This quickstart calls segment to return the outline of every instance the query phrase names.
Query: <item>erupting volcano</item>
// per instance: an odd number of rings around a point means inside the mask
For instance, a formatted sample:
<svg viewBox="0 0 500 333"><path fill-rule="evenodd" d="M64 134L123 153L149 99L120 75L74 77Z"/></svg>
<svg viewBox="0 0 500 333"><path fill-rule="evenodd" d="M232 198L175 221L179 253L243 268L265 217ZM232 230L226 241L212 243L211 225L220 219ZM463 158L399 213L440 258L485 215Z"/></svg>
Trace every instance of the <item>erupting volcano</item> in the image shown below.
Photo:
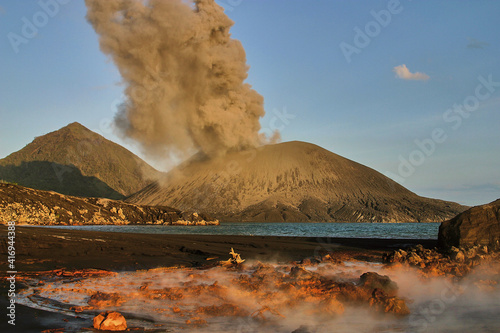
<svg viewBox="0 0 500 333"><path fill-rule="evenodd" d="M222 220L239 221L297 222L303 221L354 222L436 222L448 219L463 211L464 207L454 203L420 197L376 171L323 149L315 145L303 142L287 142L244 151L229 153L224 156L210 159L199 154L169 173L163 180L152 184L129 198L130 202L151 205L166 205L180 208L185 210L198 209L212 213Z"/></svg>

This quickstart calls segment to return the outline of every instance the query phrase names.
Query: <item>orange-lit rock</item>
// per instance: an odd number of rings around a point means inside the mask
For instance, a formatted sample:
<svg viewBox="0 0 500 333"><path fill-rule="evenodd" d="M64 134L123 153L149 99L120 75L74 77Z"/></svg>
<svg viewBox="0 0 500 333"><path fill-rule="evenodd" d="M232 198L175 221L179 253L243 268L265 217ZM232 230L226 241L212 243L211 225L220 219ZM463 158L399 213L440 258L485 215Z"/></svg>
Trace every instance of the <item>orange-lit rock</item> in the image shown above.
<svg viewBox="0 0 500 333"><path fill-rule="evenodd" d="M377 309L377 310L398 315L406 315L410 314L410 311L406 305L405 301L396 297L392 297L387 295L384 291L379 289L375 289L372 294L372 296L369 301L369 305Z"/></svg>
<svg viewBox="0 0 500 333"><path fill-rule="evenodd" d="M368 272L361 275L360 279L360 283L359 285L371 291L375 289L379 289L383 291L390 296L393 296L397 294L398 288L397 284L391 280L388 276L382 276L377 273L373 272Z"/></svg>
<svg viewBox="0 0 500 333"><path fill-rule="evenodd" d="M193 317L190 319L186 320L186 324L197 327L203 326L207 324L207 321L199 317Z"/></svg>
<svg viewBox="0 0 500 333"><path fill-rule="evenodd" d="M107 311L109 312L103 312L96 316L93 320L93 327L98 330L119 331L123 331L127 329L126 319L118 312L113 312Z"/></svg>
<svg viewBox="0 0 500 333"><path fill-rule="evenodd" d="M125 302L125 301L120 294L116 293L109 293L99 292L99 291L92 295L88 301L88 304L93 307L96 308L100 309L109 307L118 306Z"/></svg>

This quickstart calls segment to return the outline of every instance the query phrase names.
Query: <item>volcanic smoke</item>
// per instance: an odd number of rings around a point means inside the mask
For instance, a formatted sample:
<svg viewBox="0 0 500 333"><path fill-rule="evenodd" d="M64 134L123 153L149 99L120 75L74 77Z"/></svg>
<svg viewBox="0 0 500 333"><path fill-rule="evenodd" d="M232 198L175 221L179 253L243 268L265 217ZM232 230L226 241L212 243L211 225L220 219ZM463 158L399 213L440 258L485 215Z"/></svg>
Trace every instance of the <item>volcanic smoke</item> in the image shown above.
<svg viewBox="0 0 500 333"><path fill-rule="evenodd" d="M266 139L259 134L260 126L259 119L264 116L263 97L244 82L247 76L246 54L240 42L231 38L229 31L234 23L213 0L184 1L180 0L86 0L87 18L99 35L101 50L112 57L126 85L126 98L115 118L115 124L123 135L140 143L145 153L155 156L173 155L184 157L200 150L208 156L221 155L228 151L241 150L258 146Z"/></svg>

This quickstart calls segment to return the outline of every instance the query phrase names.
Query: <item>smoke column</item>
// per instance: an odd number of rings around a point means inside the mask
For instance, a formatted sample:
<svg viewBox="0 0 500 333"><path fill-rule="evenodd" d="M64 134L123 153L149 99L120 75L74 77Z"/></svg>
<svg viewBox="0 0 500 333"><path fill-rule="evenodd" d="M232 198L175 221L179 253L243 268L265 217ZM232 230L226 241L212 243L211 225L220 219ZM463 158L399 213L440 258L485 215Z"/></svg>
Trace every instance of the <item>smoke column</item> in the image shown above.
<svg viewBox="0 0 500 333"><path fill-rule="evenodd" d="M213 0L182 1L184 0L85 0L88 11L87 18L100 37L100 47L103 52L111 56L126 84L126 100L115 118L115 124L123 135L140 143L145 152L154 156L165 156L171 154L182 157L200 150L209 156L223 155L226 151L247 149L259 145L264 138L259 136L260 125L259 120L264 115L263 97L244 82L247 76L246 54L240 42L231 38L229 31L233 23Z"/></svg>

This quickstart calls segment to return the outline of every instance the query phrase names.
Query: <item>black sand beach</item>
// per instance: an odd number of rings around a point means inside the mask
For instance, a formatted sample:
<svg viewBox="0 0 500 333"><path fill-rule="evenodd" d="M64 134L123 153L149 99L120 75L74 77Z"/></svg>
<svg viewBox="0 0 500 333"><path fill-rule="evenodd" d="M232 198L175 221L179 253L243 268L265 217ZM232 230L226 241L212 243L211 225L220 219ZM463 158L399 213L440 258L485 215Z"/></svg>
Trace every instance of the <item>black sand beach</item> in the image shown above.
<svg viewBox="0 0 500 333"><path fill-rule="evenodd" d="M36 227L16 227L16 267L19 272L30 272L63 268L68 269L81 269L90 268L114 270L132 270L171 266L197 266L206 264L208 258L228 259L231 247L247 259L286 261L299 260L329 251L363 260L375 261L380 260L382 253L398 248L421 244L428 248L436 246L437 240L411 239L330 238L304 237L243 236L139 234L89 231ZM6 254L6 243L7 227L0 226L2 256ZM0 264L1 271L5 273L7 261L3 260Z"/></svg>
<svg viewBox="0 0 500 333"><path fill-rule="evenodd" d="M381 261L381 254L393 249L421 244L427 247L436 247L436 240L396 239L366 239L344 238L237 236L197 235L174 235L140 234L101 232L35 227L16 227L16 265L18 281L17 288L22 288L23 277L31 276L40 272L58 269L73 270L90 269L90 268L115 271L128 271L161 267L178 266L193 267L206 265L230 258L228 253L232 247L245 258L266 261L290 261L299 260L328 252L333 252L343 259L356 259L368 261ZM67 327L74 323L80 326L82 319L77 316L66 316L56 313L41 311L17 305L15 327L8 325L6 319L0 322L1 332L36 332L57 327ZM7 268L6 241L7 227L0 226L2 260L0 267L2 278L2 291L0 297L0 306L5 319L5 309L8 304L6 276Z"/></svg>

